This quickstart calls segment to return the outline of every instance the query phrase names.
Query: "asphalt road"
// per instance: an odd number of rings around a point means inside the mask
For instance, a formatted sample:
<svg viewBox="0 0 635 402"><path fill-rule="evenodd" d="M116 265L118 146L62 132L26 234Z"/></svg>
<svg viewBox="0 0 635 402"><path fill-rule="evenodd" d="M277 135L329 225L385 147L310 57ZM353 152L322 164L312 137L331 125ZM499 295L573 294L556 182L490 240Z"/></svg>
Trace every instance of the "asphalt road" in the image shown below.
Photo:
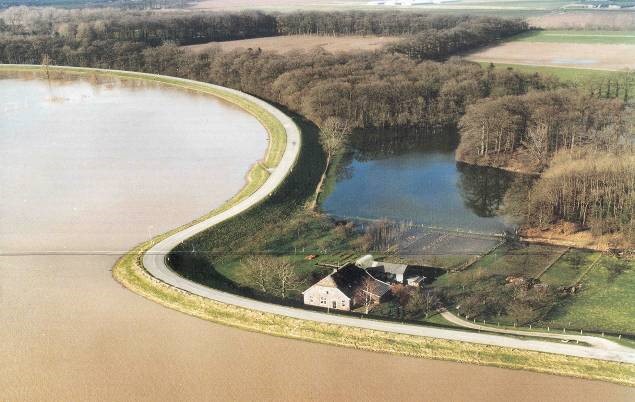
<svg viewBox="0 0 635 402"><path fill-rule="evenodd" d="M570 342L575 341L583 342L600 349L613 350L626 353L633 352L633 350L610 340L600 337L576 334L575 332L564 333L554 332L532 332L520 330L507 329L484 325L462 319L453 314L448 311L444 311L440 313L446 320L462 327L479 330L504 334L523 336L534 336Z"/></svg>
<svg viewBox="0 0 635 402"><path fill-rule="evenodd" d="M280 120L286 129L287 143L283 157L266 182L253 194L228 210L187 228L163 240L147 251L143 258L143 266L154 277L179 289L220 302L259 311L318 322L362 328L387 332L452 340L519 349L635 364L635 350L604 339L594 338L590 343L588 337L584 337L584 341L594 346L584 346L548 341L521 339L504 336L438 328L338 315L300 309L263 302L213 289L191 281L182 277L170 269L165 260L169 252L175 247L187 239L254 206L269 196L283 181L292 168L299 154L301 142L301 136L298 128L290 118L277 109L265 102L241 92L223 88L228 91L242 96L266 109ZM539 332L532 336L540 336Z"/></svg>

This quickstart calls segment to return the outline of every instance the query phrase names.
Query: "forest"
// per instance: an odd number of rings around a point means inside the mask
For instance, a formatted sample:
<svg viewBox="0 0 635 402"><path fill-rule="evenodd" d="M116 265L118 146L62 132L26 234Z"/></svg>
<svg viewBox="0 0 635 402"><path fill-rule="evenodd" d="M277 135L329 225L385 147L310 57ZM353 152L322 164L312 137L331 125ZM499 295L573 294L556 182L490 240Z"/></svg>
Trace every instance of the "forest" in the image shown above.
<svg viewBox="0 0 635 402"><path fill-rule="evenodd" d="M279 54L247 49L225 52L215 49L195 55L180 48L180 44L234 39L294 32L322 33L326 25L334 27L328 32L362 34L387 32L398 33L439 28L439 32L458 27L461 32L471 32L462 43L444 36L430 36L438 42L432 59L447 57L459 50L493 41L495 36L526 28L526 23L492 18L450 17L395 13L294 13L274 16L261 13L183 15L144 13L123 14L116 10L94 10L10 9L0 14L0 59L2 63L39 64L45 55L55 64L141 71L185 77L232 87L283 105L309 118L319 125L329 117L343 118L352 128L415 127L455 126L466 105L484 97L522 94L531 89L547 89L562 85L549 78L507 71L483 71L478 65L458 60L439 63L409 57L408 51L390 50L352 54L317 51L307 54ZM498 31L490 27L498 25L505 28Z"/></svg>
<svg viewBox="0 0 635 402"><path fill-rule="evenodd" d="M423 135L446 135L458 127L461 139L457 152L457 160L544 175L521 191L524 196L510 197L522 206L507 206L529 225L548 225L563 220L603 233L623 232L631 242L634 222L632 179L618 172L632 167L632 133L624 111L629 94L609 83L609 90L577 88L549 76L483 67L453 56L528 29L524 21L484 17L430 15L415 13L381 12L298 12L285 14L247 13L161 13L144 11L126 12L114 9L72 10L18 7L0 12L0 63L39 64L44 60L52 64L133 70L188 78L235 88L283 106L322 127L328 119L337 119L358 134L364 129L415 128ZM306 33L320 35L401 35L405 37L379 51L331 54L322 50L281 54L254 49L242 49L225 52L215 47L196 55L179 45L257 37ZM591 164L576 170L563 167L582 165L571 156L578 152L602 153L603 168ZM546 189L562 180L576 183L565 188L568 193L555 198ZM611 158L628 164L608 163ZM617 198L607 197L619 189ZM579 176L580 182L570 179Z"/></svg>
<svg viewBox="0 0 635 402"><path fill-rule="evenodd" d="M459 122L461 141L456 153L457 159L470 163L490 165L523 172L533 172L541 174L536 181L514 186L508 193L506 205L509 212L521 218L525 224L539 228L565 222L575 225L574 231L590 229L594 235L619 234L616 244L632 244L635 240L635 151L633 145L632 128L627 120L624 101L617 99L603 99L578 91L559 89L485 100L470 105Z"/></svg>

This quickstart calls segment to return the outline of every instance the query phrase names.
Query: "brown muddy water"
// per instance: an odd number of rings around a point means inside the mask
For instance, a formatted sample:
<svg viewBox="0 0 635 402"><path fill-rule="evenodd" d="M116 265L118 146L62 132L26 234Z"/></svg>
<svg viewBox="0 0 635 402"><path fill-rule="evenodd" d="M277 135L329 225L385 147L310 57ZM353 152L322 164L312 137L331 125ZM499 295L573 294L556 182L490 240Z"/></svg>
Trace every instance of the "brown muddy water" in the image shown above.
<svg viewBox="0 0 635 402"><path fill-rule="evenodd" d="M0 251L0 400L382 400L577 400L627 401L635 398L635 390L610 384L524 372L378 354L271 337L216 325L164 308L127 291L112 279L110 270L120 253L153 235L190 220L219 205L242 186L247 167L263 155L266 145L265 131L252 116L213 98L140 82L41 81L22 77L0 77Z"/></svg>

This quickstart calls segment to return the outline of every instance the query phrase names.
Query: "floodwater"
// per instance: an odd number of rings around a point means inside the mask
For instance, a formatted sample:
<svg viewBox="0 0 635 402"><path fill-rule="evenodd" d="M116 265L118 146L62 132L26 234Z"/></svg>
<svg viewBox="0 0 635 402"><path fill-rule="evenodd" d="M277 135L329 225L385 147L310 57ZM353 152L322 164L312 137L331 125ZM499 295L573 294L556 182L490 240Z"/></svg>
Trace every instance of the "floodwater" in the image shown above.
<svg viewBox="0 0 635 402"><path fill-rule="evenodd" d="M438 133L436 138L430 137L414 141L405 141L398 144L388 142L380 146L357 141L352 144L354 150L339 172L334 189L325 200L324 209L335 216L375 219L385 218L400 221L411 221L418 224L446 229L473 231L485 233L500 233L512 226L500 213L504 194L515 177L510 173L497 169L457 163L454 156L456 142L453 133Z"/></svg>
<svg viewBox="0 0 635 402"><path fill-rule="evenodd" d="M626 401L635 398L633 389L610 384L524 372L378 354L290 340L223 327L170 310L131 293L112 279L110 269L122 251L154 234L187 221L216 206L237 191L250 164L265 152L265 132L251 116L214 99L158 86L115 83L94 85L84 81L50 83L32 80L0 79L0 149L2 160L0 211L0 400L363 400L596 400Z"/></svg>

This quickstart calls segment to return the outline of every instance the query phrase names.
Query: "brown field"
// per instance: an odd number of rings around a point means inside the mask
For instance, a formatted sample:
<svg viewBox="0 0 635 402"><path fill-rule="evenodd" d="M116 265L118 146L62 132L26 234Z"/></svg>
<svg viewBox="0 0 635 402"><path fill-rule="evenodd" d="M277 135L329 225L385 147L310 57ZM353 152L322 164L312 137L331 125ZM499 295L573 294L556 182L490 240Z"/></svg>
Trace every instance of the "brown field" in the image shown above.
<svg viewBox="0 0 635 402"><path fill-rule="evenodd" d="M552 43L512 42L508 42L498 46L492 47L470 54L467 58L471 60L508 64L520 64L565 67L585 68L616 71L635 68L635 45L619 44L586 44Z"/></svg>
<svg viewBox="0 0 635 402"><path fill-rule="evenodd" d="M356 36L341 36L333 37L329 36L307 35L294 35L290 36L283 36L260 38L221 42L212 42L204 44L185 46L195 52L201 52L213 47L219 47L223 50L231 50L241 48L260 48L264 50L284 53L295 50L304 51L319 47L329 52L346 51L354 50L359 51L377 50L387 43L393 42L399 39L398 37Z"/></svg>
<svg viewBox="0 0 635 402"><path fill-rule="evenodd" d="M628 30L635 29L635 12L621 11L588 11L586 12L572 12L552 14L528 18L528 21L531 25L547 29L598 29L621 30Z"/></svg>

